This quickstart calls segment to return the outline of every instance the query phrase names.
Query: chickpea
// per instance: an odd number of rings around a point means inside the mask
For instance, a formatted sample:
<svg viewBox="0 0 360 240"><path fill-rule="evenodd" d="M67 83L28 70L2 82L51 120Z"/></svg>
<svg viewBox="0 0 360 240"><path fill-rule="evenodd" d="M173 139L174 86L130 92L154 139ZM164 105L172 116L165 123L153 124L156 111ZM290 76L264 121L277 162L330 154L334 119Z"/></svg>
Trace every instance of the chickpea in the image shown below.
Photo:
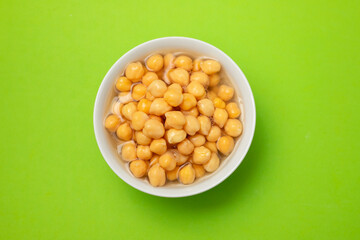
<svg viewBox="0 0 360 240"><path fill-rule="evenodd" d="M152 157L152 151L151 153L150 148L149 146L139 145L137 147L137 155L139 159L146 160L150 160Z"/></svg>
<svg viewBox="0 0 360 240"><path fill-rule="evenodd" d="M186 120L182 112L178 111L172 111L165 113L165 115L166 119L165 124L176 129L182 129L186 121Z"/></svg>
<svg viewBox="0 0 360 240"><path fill-rule="evenodd" d="M206 93L204 88L203 85L198 82L194 81L192 82L188 85L186 89L188 93L192 94L197 99L201 99L202 96Z"/></svg>
<svg viewBox="0 0 360 240"><path fill-rule="evenodd" d="M196 164L192 164L193 167L195 171L195 176L196 178L200 178L205 175L205 170L203 166L201 165Z"/></svg>
<svg viewBox="0 0 360 240"><path fill-rule="evenodd" d="M229 118L238 118L240 116L241 112L240 108L238 107L236 103L232 102L231 102L227 104L226 107L227 113L228 111Z"/></svg>
<svg viewBox="0 0 360 240"><path fill-rule="evenodd" d="M212 74L216 73L220 71L221 67L220 63L215 60L213 60L209 59L211 60L206 60L201 62L200 65L202 71L209 75Z"/></svg>
<svg viewBox="0 0 360 240"><path fill-rule="evenodd" d="M185 69L179 68L177 68L170 71L169 72L169 76L170 80L174 83L177 83L181 85L182 86L187 86L189 83L189 73Z"/></svg>
<svg viewBox="0 0 360 240"><path fill-rule="evenodd" d="M197 108L198 107L195 107L187 111L183 111L183 114L186 115L190 115L196 117L200 116L199 115L199 112Z"/></svg>
<svg viewBox="0 0 360 240"><path fill-rule="evenodd" d="M148 115L146 113L139 111L135 111L132 116L132 120L131 125L134 130L141 130L144 126L147 119L149 119Z"/></svg>
<svg viewBox="0 0 360 240"><path fill-rule="evenodd" d="M136 147L135 143L131 141L132 142L127 142L122 145L121 152L121 156L124 161L132 161L136 159L137 158L136 151Z"/></svg>
<svg viewBox="0 0 360 240"><path fill-rule="evenodd" d="M121 140L126 141L131 140L133 135L133 132L131 128L130 127L129 123L126 122L126 123L121 124L118 128L116 132L117 137Z"/></svg>
<svg viewBox="0 0 360 240"><path fill-rule="evenodd" d="M210 130L208 135L207 135L206 139L211 142L215 142L220 138L221 134L221 129L217 126L212 126Z"/></svg>
<svg viewBox="0 0 360 240"><path fill-rule="evenodd" d="M211 127L211 123L210 119L206 116L200 116L197 118L200 124L200 128L199 133L201 133L203 135L208 135L209 132Z"/></svg>
<svg viewBox="0 0 360 240"><path fill-rule="evenodd" d="M213 101L216 97L217 99L217 93L216 95L215 91L211 90L212 91L208 91L207 94L207 98Z"/></svg>
<svg viewBox="0 0 360 240"><path fill-rule="evenodd" d="M137 143L141 145L149 145L151 142L151 138L147 137L145 134L144 135L142 131L136 131L135 134L135 138Z"/></svg>
<svg viewBox="0 0 360 240"><path fill-rule="evenodd" d="M213 74L209 76L209 86L212 87L216 86L220 82L220 78L219 74Z"/></svg>
<svg viewBox="0 0 360 240"><path fill-rule="evenodd" d="M193 135L198 131L200 130L200 124L197 118L193 116L189 115L184 117L186 121L184 126L184 130L185 130L187 134L192 135Z"/></svg>
<svg viewBox="0 0 360 240"><path fill-rule="evenodd" d="M164 97L165 101L170 105L174 107L175 107L179 106L182 102L183 100L183 96L181 92L177 90L173 89L169 89L165 92Z"/></svg>
<svg viewBox="0 0 360 240"><path fill-rule="evenodd" d="M205 147L203 146L199 146L201 147L195 147L193 155L193 162L196 164L204 164L210 160L211 156L211 151Z"/></svg>
<svg viewBox="0 0 360 240"><path fill-rule="evenodd" d="M193 72L190 77L190 82L196 81L203 85L206 89L209 85L209 77L208 75L204 73L199 71L200 72Z"/></svg>
<svg viewBox="0 0 360 240"><path fill-rule="evenodd" d="M226 104L221 98L217 97L213 99L213 103L216 108L220 108L224 109L226 105Z"/></svg>
<svg viewBox="0 0 360 240"><path fill-rule="evenodd" d="M121 92L126 92L130 91L132 83L131 81L126 78L126 77L123 76L118 79L117 78L116 85L116 89Z"/></svg>
<svg viewBox="0 0 360 240"><path fill-rule="evenodd" d="M225 125L224 129L226 133L227 134L232 137L237 137L241 135L243 128L242 123L237 119L228 119Z"/></svg>
<svg viewBox="0 0 360 240"><path fill-rule="evenodd" d="M156 98L152 95L151 94L148 90L146 93L146 99L148 99L148 100L152 101Z"/></svg>
<svg viewBox="0 0 360 240"><path fill-rule="evenodd" d="M150 114L153 114L159 116L163 115L167 112L171 110L173 108L162 98L156 98L152 103L149 110Z"/></svg>
<svg viewBox="0 0 360 240"><path fill-rule="evenodd" d="M134 86L132 90L132 97L133 99L138 101L139 100L145 97L146 93L146 86L142 84L138 84Z"/></svg>
<svg viewBox="0 0 360 240"><path fill-rule="evenodd" d="M183 130L173 129L169 129L171 130L166 131L165 136L166 139L169 144L176 144L182 141L186 138L186 132Z"/></svg>
<svg viewBox="0 0 360 240"><path fill-rule="evenodd" d="M203 100L199 100L197 104L199 112L204 115L209 117L213 115L214 113L214 105L212 101L208 99L201 99Z"/></svg>
<svg viewBox="0 0 360 240"><path fill-rule="evenodd" d="M174 158L173 154L170 152L166 152L165 154L161 155L159 159L159 163L161 167L168 171L175 169L176 165L176 160Z"/></svg>
<svg viewBox="0 0 360 240"><path fill-rule="evenodd" d="M179 171L178 176L179 174L179 179L181 183L186 185L189 184L193 183L195 179L195 171L191 164L187 164L186 166L182 167Z"/></svg>
<svg viewBox="0 0 360 240"><path fill-rule="evenodd" d="M175 66L178 68L182 68L188 71L190 71L192 68L192 60L190 57L186 56L182 56L184 55L177 57L176 58L174 62Z"/></svg>
<svg viewBox="0 0 360 240"><path fill-rule="evenodd" d="M178 144L177 143L177 148L179 152L180 153L184 155L189 155L193 152L194 148L194 146L190 140L186 139L183 140L183 141Z"/></svg>
<svg viewBox="0 0 360 240"><path fill-rule="evenodd" d="M173 181L177 179L178 172L179 168L179 166L176 166L173 170L169 171L166 172L166 176L169 181Z"/></svg>
<svg viewBox="0 0 360 240"><path fill-rule="evenodd" d="M159 139L155 139L151 142L150 147L150 149L152 152L157 154L160 155L164 154L167 150L167 145L165 139L161 138Z"/></svg>
<svg viewBox="0 0 360 240"><path fill-rule="evenodd" d="M137 81L141 80L141 79L144 74L144 70L143 65L139 62L133 62L128 65L125 71L125 74L127 78L133 82L137 82Z"/></svg>
<svg viewBox="0 0 360 240"><path fill-rule="evenodd" d="M194 72L201 71L200 65L201 61L200 59L195 59L193 62L193 66L192 71Z"/></svg>
<svg viewBox="0 0 360 240"><path fill-rule="evenodd" d="M203 165L204 169L208 172L213 172L218 168L220 164L220 160L216 153L212 153L211 156L210 160L206 163Z"/></svg>
<svg viewBox="0 0 360 240"><path fill-rule="evenodd" d="M234 88L230 87L226 85L221 85L219 88L219 89L217 93L220 98L225 101L228 101L233 97L234 93Z"/></svg>
<svg viewBox="0 0 360 240"><path fill-rule="evenodd" d="M156 120L163 124L163 119L161 117L154 115L150 115L149 118L152 119Z"/></svg>
<svg viewBox="0 0 360 240"><path fill-rule="evenodd" d="M167 87L164 81L160 80L155 80L148 86L147 90L151 93L152 96L157 97L163 97L166 91L167 91Z"/></svg>
<svg viewBox="0 0 360 240"><path fill-rule="evenodd" d="M147 72L142 78L142 82L145 86L149 86L153 81L158 80L158 77L156 73L152 72Z"/></svg>
<svg viewBox="0 0 360 240"><path fill-rule="evenodd" d="M221 136L217 142L217 148L222 154L226 155L226 156L230 154L234 147L234 141L232 137L228 136Z"/></svg>
<svg viewBox="0 0 360 240"><path fill-rule="evenodd" d="M142 99L138 102L137 106L137 110L140 111L145 112L143 113L149 114L150 107L152 102L150 100L146 99Z"/></svg>
<svg viewBox="0 0 360 240"><path fill-rule="evenodd" d="M189 156L187 156L182 154L181 155L179 151L175 150L171 150L171 152L173 155L176 161L177 166L179 166L183 164L188 160Z"/></svg>
<svg viewBox="0 0 360 240"><path fill-rule="evenodd" d="M220 128L224 128L223 127L225 124L228 118L228 114L226 110L225 109L217 108L216 107L213 117L214 121Z"/></svg>
<svg viewBox="0 0 360 240"><path fill-rule="evenodd" d="M159 157L161 156L155 155L154 154L150 161L149 167L151 167L155 165L156 163L157 165L159 161Z"/></svg>
<svg viewBox="0 0 360 240"><path fill-rule="evenodd" d="M166 182L166 176L165 171L159 164L155 164L149 169L148 174L149 181L152 186L156 187L163 186Z"/></svg>
<svg viewBox="0 0 360 240"><path fill-rule="evenodd" d="M146 162L143 160L135 160L129 163L131 164L129 166L130 170L135 177L140 178L146 175L147 170L148 166L147 162Z"/></svg>
<svg viewBox="0 0 360 240"><path fill-rule="evenodd" d="M175 58L173 54L169 53L165 55L164 58L164 68L174 68L174 60Z"/></svg>
<svg viewBox="0 0 360 240"><path fill-rule="evenodd" d="M134 100L133 99L132 96L130 92L120 92L118 95L119 102L125 104L130 102Z"/></svg>
<svg viewBox="0 0 360 240"><path fill-rule="evenodd" d="M206 141L205 137L204 136L200 134L195 134L197 135L191 136L190 135L189 139L191 142L195 147L199 147L203 145Z"/></svg>
<svg viewBox="0 0 360 240"><path fill-rule="evenodd" d="M109 130L111 132L115 132L118 127L119 126L121 121L119 117L116 115L114 114L112 114L108 116L105 121L105 128Z"/></svg>
<svg viewBox="0 0 360 240"><path fill-rule="evenodd" d="M153 119L150 119L145 122L145 124L143 130L142 130L144 134L150 138L158 139L162 137L164 135L165 131L163 124L157 120Z"/></svg>
<svg viewBox="0 0 360 240"><path fill-rule="evenodd" d="M134 102L130 102L130 103L125 104L122 108L121 112L124 117L129 120L132 120L132 116L136 111L137 107L135 103Z"/></svg>
<svg viewBox="0 0 360 240"><path fill-rule="evenodd" d="M183 92L183 90L180 84L176 83L171 84L168 88L168 90L175 90L181 93Z"/></svg>
<svg viewBox="0 0 360 240"><path fill-rule="evenodd" d="M211 151L216 153L218 152L217 147L215 142L207 142L203 145L206 147Z"/></svg>
<svg viewBox="0 0 360 240"><path fill-rule="evenodd" d="M156 54L149 57L146 62L146 65L149 70L152 71L156 72L161 70L162 69L164 64L164 60L162 56L160 54Z"/></svg>
<svg viewBox="0 0 360 240"><path fill-rule="evenodd" d="M183 110L189 110L196 106L197 105L197 101L195 97L191 94L187 93L184 93L183 96L183 101L180 105L180 108Z"/></svg>

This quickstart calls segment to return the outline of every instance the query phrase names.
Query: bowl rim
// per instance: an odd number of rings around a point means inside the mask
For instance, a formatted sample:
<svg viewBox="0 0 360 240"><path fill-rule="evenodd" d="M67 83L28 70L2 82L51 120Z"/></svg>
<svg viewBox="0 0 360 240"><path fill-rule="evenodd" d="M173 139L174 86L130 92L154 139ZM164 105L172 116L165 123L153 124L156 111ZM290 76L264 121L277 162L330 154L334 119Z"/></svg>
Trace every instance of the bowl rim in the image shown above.
<svg viewBox="0 0 360 240"><path fill-rule="evenodd" d="M129 185L134 188L142 192L152 195L162 197L172 198L185 197L199 194L209 190L215 187L221 183L226 179L237 169L244 159L247 154L252 143L255 131L256 125L256 107L254 98L252 90L248 81L246 77L240 68L233 59L224 52L218 48L206 42L196 39L187 37L175 36L171 36L167 37L163 37L150 40L142 43L132 48L120 57L111 67L106 74L102 80L97 92L94 105L93 116L93 124L95 136L96 141L99 149L104 159L113 172L121 179ZM251 125L250 134L249 140L246 143L242 156L231 169L224 174L216 181L207 185L203 188L189 192L182 193L179 190L177 194L169 195L157 192L153 186L154 191L152 191L135 186L129 181L121 176L114 168L115 168L105 156L106 155L99 138L99 133L97 132L97 128L98 124L103 124L102 122L100 123L96 120L97 112L99 107L100 95L105 90L105 81L116 66L120 62L129 55L130 55L139 48L157 41L163 41L165 40L180 40L193 41L199 44L208 45L206 46L212 48L221 54L231 62L235 67L245 81L244 82L249 92L251 103L253 107L252 116L253 121Z"/></svg>

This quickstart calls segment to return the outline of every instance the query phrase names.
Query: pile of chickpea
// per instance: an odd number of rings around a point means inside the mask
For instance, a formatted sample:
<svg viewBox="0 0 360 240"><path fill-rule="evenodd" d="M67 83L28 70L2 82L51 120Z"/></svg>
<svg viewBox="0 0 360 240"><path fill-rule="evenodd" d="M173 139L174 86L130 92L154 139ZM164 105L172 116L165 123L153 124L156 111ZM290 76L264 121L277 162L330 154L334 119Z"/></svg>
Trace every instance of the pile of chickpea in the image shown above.
<svg viewBox="0 0 360 240"><path fill-rule="evenodd" d="M163 186L168 181L178 181L183 184L191 184L196 179L204 176L206 172L214 172L220 165L219 155L226 156L231 153L235 145L234 139L242 134L243 127L240 120L241 110L236 102L231 102L234 96L234 88L224 84L219 86L221 65L218 61L211 59L193 59L187 56L169 53L164 56L155 54L145 59L145 67L140 61L129 63L123 76L117 79L115 86L118 95L112 107L112 113L105 118L105 126L108 131L113 132L122 143L120 153L122 160L128 161L130 170L134 176L140 178L147 177L152 186Z"/></svg>

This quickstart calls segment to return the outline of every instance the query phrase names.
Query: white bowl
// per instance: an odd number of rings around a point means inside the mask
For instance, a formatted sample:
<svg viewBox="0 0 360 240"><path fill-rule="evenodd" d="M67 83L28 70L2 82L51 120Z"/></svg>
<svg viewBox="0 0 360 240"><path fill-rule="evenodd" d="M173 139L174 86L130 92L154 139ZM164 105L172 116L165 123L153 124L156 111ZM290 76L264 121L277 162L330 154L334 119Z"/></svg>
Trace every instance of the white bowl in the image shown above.
<svg viewBox="0 0 360 240"><path fill-rule="evenodd" d="M251 144L254 134L256 118L255 105L253 95L248 82L242 71L230 57L217 48L205 42L191 38L179 37L166 37L149 41L139 45L129 51L125 54L113 65L104 78L101 84L96 97L94 109L94 129L97 142L101 152L108 165L120 178L133 187L148 194L165 197L183 197L198 194L214 187L226 179L229 175L235 171L244 158ZM243 103L243 133L241 137L237 142L233 151L225 160L221 162L220 166L215 172L195 181L192 185L172 184L167 184L162 187L153 187L147 181L133 177L127 167L119 158L118 154L110 135L104 127L103 124L109 105L113 96L114 82L122 73L126 65L130 62L141 59L154 52L164 51L162 50L168 50L196 52L208 57L216 59L222 64L222 68L232 80Z"/></svg>

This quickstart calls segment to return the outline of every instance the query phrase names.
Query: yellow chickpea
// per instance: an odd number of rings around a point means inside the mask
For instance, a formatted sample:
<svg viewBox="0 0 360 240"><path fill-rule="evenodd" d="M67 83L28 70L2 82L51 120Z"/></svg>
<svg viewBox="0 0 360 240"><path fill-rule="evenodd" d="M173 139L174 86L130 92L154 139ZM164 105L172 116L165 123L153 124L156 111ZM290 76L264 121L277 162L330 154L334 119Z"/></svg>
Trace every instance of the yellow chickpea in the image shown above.
<svg viewBox="0 0 360 240"><path fill-rule="evenodd" d="M136 159L137 158L136 151L136 147L135 143L131 141L132 142L127 142L122 145L121 152L121 156L124 161L132 161Z"/></svg>
<svg viewBox="0 0 360 240"><path fill-rule="evenodd" d="M195 147L193 155L193 162L196 164L204 164L208 162L210 160L211 156L211 151L205 147L203 146L199 146L201 147Z"/></svg>
<svg viewBox="0 0 360 240"><path fill-rule="evenodd" d="M150 100L146 99L142 99L138 102L137 106L137 110L140 111L145 112L143 113L149 114L150 108L152 102Z"/></svg>
<svg viewBox="0 0 360 240"><path fill-rule="evenodd" d="M135 82L140 81L142 77L144 74L144 70L143 65L139 62L133 62L128 65L125 71L125 74L127 78L133 82Z"/></svg>
<svg viewBox="0 0 360 240"><path fill-rule="evenodd" d="M164 136L165 130L163 124L157 120L153 119L150 119L145 122L145 124L143 130L142 130L144 134L150 138L158 139Z"/></svg>
<svg viewBox="0 0 360 240"><path fill-rule="evenodd" d="M122 107L121 112L124 117L129 120L132 120L132 116L136 111L137 107L135 103L133 102L131 102L126 104Z"/></svg>
<svg viewBox="0 0 360 240"><path fill-rule="evenodd" d="M194 146L190 140L186 139L183 140L183 141L178 144L177 143L177 148L179 152L180 153L184 155L189 155L193 152L194 148Z"/></svg>
<svg viewBox="0 0 360 240"><path fill-rule="evenodd" d="M119 102L125 104L130 102L134 100L133 99L132 96L130 92L120 92L118 95Z"/></svg>
<svg viewBox="0 0 360 240"><path fill-rule="evenodd" d="M215 60L210 59L208 60L202 61L200 64L202 71L209 75L212 74L219 72L221 70L221 66L220 63Z"/></svg>
<svg viewBox="0 0 360 240"><path fill-rule="evenodd" d="M234 94L234 88L231 87L226 85L221 85L219 88L219 89L217 93L218 97L225 101L229 101L232 98Z"/></svg>
<svg viewBox="0 0 360 240"><path fill-rule="evenodd" d="M201 71L201 67L200 66L201 60L199 59L195 59L193 62L193 66L192 71L194 72Z"/></svg>
<svg viewBox="0 0 360 240"><path fill-rule="evenodd" d="M156 120L163 124L163 119L161 117L154 115L150 115L149 118L152 119Z"/></svg>
<svg viewBox="0 0 360 240"><path fill-rule="evenodd" d="M191 142L195 147L199 147L205 144L206 140L204 136L200 134L195 134L197 135L191 136L190 135L189 139Z"/></svg>
<svg viewBox="0 0 360 240"><path fill-rule="evenodd" d="M166 182L166 175L165 171L159 164L155 164L149 169L148 174L149 181L152 186L156 187L163 186Z"/></svg>
<svg viewBox="0 0 360 240"><path fill-rule="evenodd" d="M205 174L205 170L203 166L201 165L196 164L192 164L193 167L195 171L195 176L196 178L200 178L204 176Z"/></svg>
<svg viewBox="0 0 360 240"><path fill-rule="evenodd" d="M236 103L232 102L231 102L227 104L225 109L227 110L229 117L230 118L238 118L240 116L241 112L240 108L238 107Z"/></svg>
<svg viewBox="0 0 360 240"><path fill-rule="evenodd" d="M209 117L213 115L214 113L214 105L212 101L208 99L201 99L203 100L199 100L197 104L199 112L204 115Z"/></svg>
<svg viewBox="0 0 360 240"><path fill-rule="evenodd" d="M217 147L215 142L207 142L203 145L206 147L212 152L213 152L217 153L218 152Z"/></svg>
<svg viewBox="0 0 360 240"><path fill-rule="evenodd" d="M121 92L126 92L130 91L132 83L131 81L126 78L126 77L123 76L119 78L116 82L116 89Z"/></svg>
<svg viewBox="0 0 360 240"><path fill-rule="evenodd" d="M156 163L157 165L159 161L159 157L161 156L155 155L154 154L150 161L149 167L151 167L155 165Z"/></svg>
<svg viewBox="0 0 360 240"><path fill-rule="evenodd" d="M132 90L132 97L133 99L138 101L139 100L145 97L147 88L146 87L146 86L142 84L138 84L134 86Z"/></svg>
<svg viewBox="0 0 360 240"><path fill-rule="evenodd" d="M206 89L209 85L209 76L206 74L200 71L198 72L193 72L190 77L190 82L196 81L203 85Z"/></svg>
<svg viewBox="0 0 360 240"><path fill-rule="evenodd" d="M217 126L212 126L206 138L207 140L211 142L215 142L220 138L221 134L221 129Z"/></svg>
<svg viewBox="0 0 360 240"><path fill-rule="evenodd" d="M131 125L134 130L142 130L143 126L144 127L146 120L150 119L149 118L147 114L141 111L135 111L132 116L132 120Z"/></svg>
<svg viewBox="0 0 360 240"><path fill-rule="evenodd" d="M182 86L187 86L189 83L189 72L182 68L177 68L175 69L171 69L173 70L169 71L169 76L170 80L174 83L177 83L181 85Z"/></svg>
<svg viewBox="0 0 360 240"><path fill-rule="evenodd" d="M216 97L217 99L217 93L216 95L215 91L211 90L212 91L208 91L207 94L207 98L213 101Z"/></svg>
<svg viewBox="0 0 360 240"><path fill-rule="evenodd" d="M226 104L221 98L217 97L213 99L213 103L215 107L216 108L220 108L224 109L226 105Z"/></svg>
<svg viewBox="0 0 360 240"><path fill-rule="evenodd" d="M220 164L220 160L216 153L212 153L211 156L210 160L207 163L203 164L204 169L208 172L213 172L218 168Z"/></svg>
<svg viewBox="0 0 360 240"><path fill-rule="evenodd" d="M105 121L105 127L107 130L111 132L115 132L118 127L119 126L121 121L119 117L117 115L113 114L112 114L108 116Z"/></svg>
<svg viewBox="0 0 360 240"><path fill-rule="evenodd" d="M202 95L203 97L205 93L206 95L205 89L201 83L194 81L189 84L186 89L188 93L192 94L196 99L201 99Z"/></svg>
<svg viewBox="0 0 360 240"><path fill-rule="evenodd" d="M213 74L209 76L209 86L212 87L216 86L218 85L220 81L220 77L219 74Z"/></svg>
<svg viewBox="0 0 360 240"><path fill-rule="evenodd" d="M164 64L164 60L162 56L160 54L156 54L149 57L146 62L146 65L149 70L152 71L156 72L161 70L162 69Z"/></svg>
<svg viewBox="0 0 360 240"><path fill-rule="evenodd" d="M135 138L137 143L141 145L149 145L151 142L151 138L147 137L145 134L144 135L142 131L136 131L135 134Z"/></svg>
<svg viewBox="0 0 360 240"><path fill-rule="evenodd" d="M176 161L177 166L179 166L183 164L188 160L189 156L184 155L182 154L178 151L173 149L172 151L171 149L171 152L173 155Z"/></svg>
<svg viewBox="0 0 360 240"><path fill-rule="evenodd" d="M159 116L163 115L167 112L171 110L173 108L162 98L156 98L152 103L150 107L149 113L152 114Z"/></svg>
<svg viewBox="0 0 360 240"><path fill-rule="evenodd" d="M146 162L142 160L135 160L129 163L131 164L129 166L130 170L135 177L140 178L145 176L147 171L148 166L147 162Z"/></svg>
<svg viewBox="0 0 360 240"><path fill-rule="evenodd" d="M165 138L169 144L176 144L182 141L186 138L186 132L184 130L174 129L169 129L165 134Z"/></svg>
<svg viewBox="0 0 360 240"><path fill-rule="evenodd" d="M133 133L133 132L128 122L121 124L118 128L116 132L117 137L121 140L126 141L132 139Z"/></svg>
<svg viewBox="0 0 360 240"><path fill-rule="evenodd" d="M221 136L217 142L217 148L222 154L226 155L226 156L230 154L234 147L234 141L232 137L228 136Z"/></svg>
<svg viewBox="0 0 360 240"><path fill-rule="evenodd" d="M171 84L168 88L168 90L176 90L181 93L183 92L183 89L180 84L176 83Z"/></svg>
<svg viewBox="0 0 360 240"><path fill-rule="evenodd" d="M202 133L200 134L207 136L209 132L211 127L211 123L210 119L206 116L200 116L197 118L200 124L200 128L199 133Z"/></svg>
<svg viewBox="0 0 360 240"><path fill-rule="evenodd" d="M195 96L189 93L184 93L183 96L183 100L181 104L180 103L180 108L183 110L189 110L196 106L197 105L197 101L195 97L193 97Z"/></svg>
<svg viewBox="0 0 360 240"><path fill-rule="evenodd" d="M185 122L184 129L186 132L188 134L192 136L193 135L198 131L200 130L200 125L199 121L196 117L189 115L187 116L185 116Z"/></svg>
<svg viewBox="0 0 360 240"><path fill-rule="evenodd" d="M217 108L216 108L214 112L213 118L215 123L221 128L223 128L223 127L228 119L228 114L226 110L225 109Z"/></svg>
<svg viewBox="0 0 360 240"><path fill-rule="evenodd" d="M191 164L187 164L186 166L182 167L179 171L178 176L179 174L179 179L181 183L187 185L193 183L195 179L195 171Z"/></svg>
<svg viewBox="0 0 360 240"><path fill-rule="evenodd" d="M155 80L148 86L147 90L151 93L152 96L157 97L163 97L166 91L167 91L167 87L164 81L160 80Z"/></svg>
<svg viewBox="0 0 360 240"><path fill-rule="evenodd" d="M151 153L150 148L149 146L139 145L137 147L137 156L139 159L146 160L150 160L152 157L152 151Z"/></svg>
<svg viewBox="0 0 360 240"><path fill-rule="evenodd" d="M242 124L238 119L228 119L228 120L225 125L224 129L226 133L227 134L232 137L237 137L241 135L243 129L243 125Z"/></svg>
<svg viewBox="0 0 360 240"><path fill-rule="evenodd" d="M182 112L180 111L172 111L165 113L166 120L165 123L166 124L171 127L177 129L182 129L186 121L186 120Z"/></svg>
<svg viewBox="0 0 360 240"><path fill-rule="evenodd" d="M182 92L174 89L169 89L165 92L164 97L165 101L171 106L175 107L179 106L182 102L183 100L183 96Z"/></svg>
<svg viewBox="0 0 360 240"><path fill-rule="evenodd" d="M146 93L146 97L145 95L146 99L147 99L151 101L152 101L156 98L152 95L151 94L148 90Z"/></svg>
<svg viewBox="0 0 360 240"><path fill-rule="evenodd" d="M175 169L176 165L176 160L174 158L173 154L170 152L166 152L165 154L161 155L159 159L159 163L161 167L168 171Z"/></svg>
<svg viewBox="0 0 360 240"><path fill-rule="evenodd" d="M192 68L192 60L190 57L186 56L182 56L184 55L177 57L176 58L174 62L175 66L178 68L182 68L188 71L190 71Z"/></svg>
<svg viewBox="0 0 360 240"><path fill-rule="evenodd" d="M156 73L152 72L147 72L142 78L142 82L145 86L149 86L153 81L158 80L158 77Z"/></svg>
<svg viewBox="0 0 360 240"><path fill-rule="evenodd" d="M152 152L157 154L160 155L164 154L167 150L167 144L165 140L166 139L161 138L159 139L155 139L151 142L150 147L150 149Z"/></svg>
<svg viewBox="0 0 360 240"><path fill-rule="evenodd" d="M173 170L169 171L166 172L166 176L169 181L173 181L177 179L178 172L179 168L179 166L176 166Z"/></svg>
<svg viewBox="0 0 360 240"><path fill-rule="evenodd" d="M174 68L174 60L175 58L173 54L169 53L165 55L164 58L164 67L165 69L170 68Z"/></svg>
<svg viewBox="0 0 360 240"><path fill-rule="evenodd" d="M200 116L199 115L199 112L197 108L198 107L195 107L187 111L182 111L184 115L190 115L196 117Z"/></svg>

